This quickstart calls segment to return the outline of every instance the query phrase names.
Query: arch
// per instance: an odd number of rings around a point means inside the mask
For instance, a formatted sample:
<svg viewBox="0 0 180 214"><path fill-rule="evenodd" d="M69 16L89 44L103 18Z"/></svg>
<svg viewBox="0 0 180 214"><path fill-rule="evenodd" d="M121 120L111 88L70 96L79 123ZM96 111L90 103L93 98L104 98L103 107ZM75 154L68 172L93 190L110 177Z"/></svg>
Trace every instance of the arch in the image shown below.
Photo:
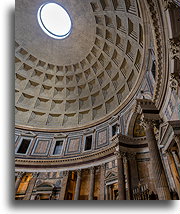
<svg viewBox="0 0 180 214"><path fill-rule="evenodd" d="M129 120L129 122L127 128L127 135L131 136L132 138L133 136L134 127L138 114L137 112L133 112Z"/></svg>
<svg viewBox="0 0 180 214"><path fill-rule="evenodd" d="M53 184L48 182L43 182L45 183L42 183L36 187L37 190L42 189L48 188L49 189L53 189L54 187L54 185Z"/></svg>

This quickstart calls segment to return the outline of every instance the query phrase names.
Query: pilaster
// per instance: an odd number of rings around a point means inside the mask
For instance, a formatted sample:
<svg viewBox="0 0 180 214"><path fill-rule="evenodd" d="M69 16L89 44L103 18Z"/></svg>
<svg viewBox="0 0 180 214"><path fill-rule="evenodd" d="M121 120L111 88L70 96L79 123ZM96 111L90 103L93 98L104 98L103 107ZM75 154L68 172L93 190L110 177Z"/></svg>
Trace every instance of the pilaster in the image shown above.
<svg viewBox="0 0 180 214"><path fill-rule="evenodd" d="M69 171L64 171L63 174L63 178L61 188L59 200L64 200L65 198L67 186L69 174Z"/></svg>
<svg viewBox="0 0 180 214"><path fill-rule="evenodd" d="M119 150L119 146L118 146L116 151L115 153L117 160L117 165L118 171L117 175L118 179L118 192L119 200L125 200L126 198L125 183L124 168L123 159L124 153Z"/></svg>
<svg viewBox="0 0 180 214"><path fill-rule="evenodd" d="M78 200L79 198L80 191L81 181L81 171L79 168L77 171L77 178L75 192L74 200Z"/></svg>
<svg viewBox="0 0 180 214"><path fill-rule="evenodd" d="M94 182L95 176L95 167L91 167L90 170L90 187L89 196L89 200L93 200L94 196L94 184L95 180Z"/></svg>
<svg viewBox="0 0 180 214"><path fill-rule="evenodd" d="M102 164L100 170L101 170L100 174L101 172L100 177L100 200L105 200L105 164Z"/></svg>

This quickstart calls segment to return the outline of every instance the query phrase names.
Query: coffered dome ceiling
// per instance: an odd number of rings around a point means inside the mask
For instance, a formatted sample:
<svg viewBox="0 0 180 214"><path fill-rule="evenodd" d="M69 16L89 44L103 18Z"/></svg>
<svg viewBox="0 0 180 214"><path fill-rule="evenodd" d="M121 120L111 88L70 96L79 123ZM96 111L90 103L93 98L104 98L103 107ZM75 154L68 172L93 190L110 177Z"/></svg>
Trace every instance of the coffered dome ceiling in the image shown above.
<svg viewBox="0 0 180 214"><path fill-rule="evenodd" d="M73 25L71 34L66 38L62 40L57 40L52 38L45 34L39 26L37 19L37 12L40 6L45 2L42 0L16 0L15 51L15 85L16 99L15 103L16 125L24 127L33 127L41 129L68 129L86 126L97 123L111 116L126 104L129 98L133 96L142 72L142 66L144 58L144 48L145 41L143 37L144 33L143 20L139 3L135 0L59 0L55 1L64 7L70 15Z"/></svg>

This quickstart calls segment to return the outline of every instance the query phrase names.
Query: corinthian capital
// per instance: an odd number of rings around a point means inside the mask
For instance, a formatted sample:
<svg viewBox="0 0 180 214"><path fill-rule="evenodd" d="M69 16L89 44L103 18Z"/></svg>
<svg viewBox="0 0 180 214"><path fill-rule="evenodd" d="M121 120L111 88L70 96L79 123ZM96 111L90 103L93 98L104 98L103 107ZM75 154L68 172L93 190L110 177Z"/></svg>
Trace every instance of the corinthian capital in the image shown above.
<svg viewBox="0 0 180 214"><path fill-rule="evenodd" d="M95 167L93 166L88 169L90 169L90 173L93 174L95 173Z"/></svg>
<svg viewBox="0 0 180 214"><path fill-rule="evenodd" d="M17 178L22 178L24 174L24 172L19 172L18 171Z"/></svg>
<svg viewBox="0 0 180 214"><path fill-rule="evenodd" d="M39 172L35 172L32 174L33 178L37 178L39 174Z"/></svg>
<svg viewBox="0 0 180 214"><path fill-rule="evenodd" d="M151 114L149 115L145 115L147 116L142 115L140 123L140 125L144 127L145 130L148 126L152 126L157 128L158 130L160 123L161 125L162 121L160 117L156 115L151 115Z"/></svg>
<svg viewBox="0 0 180 214"><path fill-rule="evenodd" d="M105 170L106 168L106 164L104 162L101 166L101 169Z"/></svg>
<svg viewBox="0 0 180 214"><path fill-rule="evenodd" d="M136 158L136 153L131 153L133 152L129 153L128 154L128 159L131 160L135 160Z"/></svg>
<svg viewBox="0 0 180 214"><path fill-rule="evenodd" d="M116 156L116 158L122 158L126 156L126 153L121 151L115 151L114 153Z"/></svg>
<svg viewBox="0 0 180 214"><path fill-rule="evenodd" d="M66 177L69 175L69 171L63 171L63 176Z"/></svg>
<svg viewBox="0 0 180 214"><path fill-rule="evenodd" d="M78 169L77 172L77 176L80 177L81 175L81 169Z"/></svg>
<svg viewBox="0 0 180 214"><path fill-rule="evenodd" d="M164 0L164 9L166 10L171 9L178 8L178 0ZM180 2L179 3L180 5Z"/></svg>

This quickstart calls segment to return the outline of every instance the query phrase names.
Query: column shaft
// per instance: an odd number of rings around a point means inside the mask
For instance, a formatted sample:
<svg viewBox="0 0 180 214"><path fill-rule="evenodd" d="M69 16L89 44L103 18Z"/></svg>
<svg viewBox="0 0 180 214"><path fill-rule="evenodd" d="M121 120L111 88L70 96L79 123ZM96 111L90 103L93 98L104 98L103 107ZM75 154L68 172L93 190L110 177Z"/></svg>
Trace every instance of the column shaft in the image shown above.
<svg viewBox="0 0 180 214"><path fill-rule="evenodd" d="M131 193L133 193L133 191L136 187L137 188L139 181L138 164L137 166L136 154L131 153L129 162L130 164L129 163L130 172L130 176L131 174L130 179L131 189Z"/></svg>
<svg viewBox="0 0 180 214"><path fill-rule="evenodd" d="M102 164L101 167L100 183L100 200L105 200L105 164Z"/></svg>
<svg viewBox="0 0 180 214"><path fill-rule="evenodd" d="M113 186L109 185L109 193L110 199L108 200L112 200L113 199L112 196L112 187Z"/></svg>
<svg viewBox="0 0 180 214"><path fill-rule="evenodd" d="M179 197L180 197L180 185L179 180L178 173L175 163L172 153L169 151L168 156L168 158L170 162L170 167L172 172L173 178L175 185L176 188L175 188L177 192Z"/></svg>
<svg viewBox="0 0 180 214"><path fill-rule="evenodd" d="M95 170L93 166L91 169L90 167L90 187L89 196L89 200L93 200L94 198L94 184L95 174Z"/></svg>
<svg viewBox="0 0 180 214"><path fill-rule="evenodd" d="M125 173L126 181L126 199L129 200L131 199L130 192L130 181L129 170L129 166L127 154L124 158Z"/></svg>
<svg viewBox="0 0 180 214"><path fill-rule="evenodd" d="M81 170L78 170L77 173L77 178L75 192L74 200L78 200L79 198L80 193L81 179Z"/></svg>
<svg viewBox="0 0 180 214"><path fill-rule="evenodd" d="M107 185L105 186L106 194L105 200L109 200L109 195L108 186Z"/></svg>
<svg viewBox="0 0 180 214"><path fill-rule="evenodd" d="M171 199L167 181L166 178L163 166L160 155L157 143L155 138L153 125L151 122L147 122L149 123L146 123L146 138L148 143L150 155L151 165L151 171L153 175L155 185L157 193L159 197L159 200L169 200Z"/></svg>
<svg viewBox="0 0 180 214"><path fill-rule="evenodd" d="M172 173L170 166L169 160L171 158L167 156L169 156L168 152L166 152L163 156L163 158L166 168L168 178L169 182L170 189L173 189L171 190L175 189L175 184Z"/></svg>
<svg viewBox="0 0 180 214"><path fill-rule="evenodd" d="M176 169L177 167L177 171L178 173L180 178L180 162L178 157L175 151L172 151L173 158L175 163Z"/></svg>
<svg viewBox="0 0 180 214"><path fill-rule="evenodd" d="M119 200L125 200L125 194L126 196L125 189L125 183L124 172L123 157L121 153L122 152L117 152L116 154L117 158L117 162L118 174L118 192Z"/></svg>
<svg viewBox="0 0 180 214"><path fill-rule="evenodd" d="M67 186L68 181L69 171L64 171L63 174L63 178L61 188L59 200L64 200L65 198Z"/></svg>

